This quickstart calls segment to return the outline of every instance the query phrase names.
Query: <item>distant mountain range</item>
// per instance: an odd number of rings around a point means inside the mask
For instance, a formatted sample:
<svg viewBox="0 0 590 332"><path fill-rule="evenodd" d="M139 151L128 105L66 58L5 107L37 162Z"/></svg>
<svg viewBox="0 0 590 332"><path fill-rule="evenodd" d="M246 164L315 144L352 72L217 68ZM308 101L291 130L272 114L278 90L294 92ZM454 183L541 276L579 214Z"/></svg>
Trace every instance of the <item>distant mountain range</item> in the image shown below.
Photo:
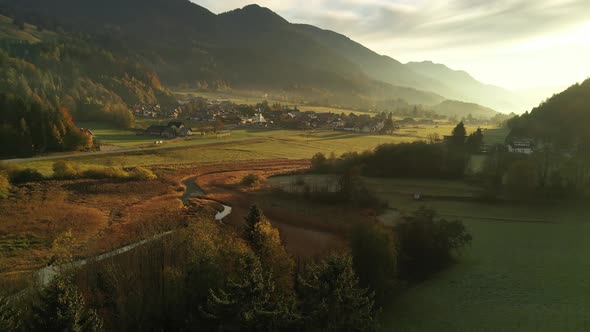
<svg viewBox="0 0 590 332"><path fill-rule="evenodd" d="M441 104L446 100L462 101L460 116L470 114L491 117L496 113L491 108L506 112L518 109L518 96L504 89L479 82L465 72L452 70L443 65L426 62L403 64L392 58L380 55L343 35L308 25L292 24L269 9L254 5L217 15L187 0L0 0L0 9L3 14L19 18L53 31L60 30L84 34L109 51L143 64L155 70L167 86L189 85L230 86L235 89L244 89L282 92L305 97L308 101L364 107L376 101L402 99L411 104L420 104L430 107Z"/></svg>

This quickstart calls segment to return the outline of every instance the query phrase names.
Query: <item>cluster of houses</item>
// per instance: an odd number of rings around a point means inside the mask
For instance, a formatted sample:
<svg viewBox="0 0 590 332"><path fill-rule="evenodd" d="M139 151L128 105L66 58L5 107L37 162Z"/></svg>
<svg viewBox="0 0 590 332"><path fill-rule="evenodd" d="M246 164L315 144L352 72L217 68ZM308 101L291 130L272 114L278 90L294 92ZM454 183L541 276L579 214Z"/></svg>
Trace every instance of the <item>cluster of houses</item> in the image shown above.
<svg viewBox="0 0 590 332"><path fill-rule="evenodd" d="M168 125L153 125L146 129L146 133L150 135L164 138L168 138L185 137L192 136L193 132L192 128L186 127L184 123L178 121L168 122Z"/></svg>
<svg viewBox="0 0 590 332"><path fill-rule="evenodd" d="M142 104L137 104L132 107L132 111L135 117L152 118L161 118L176 119L180 116L181 110L180 105L179 107L175 107L164 109L158 104L154 105Z"/></svg>
<svg viewBox="0 0 590 332"><path fill-rule="evenodd" d="M281 128L302 130L311 129L329 129L362 133L382 133L385 123L386 117L384 113L371 116L366 114L360 115L355 114L319 113L312 111L300 111L297 107L277 105L270 105L266 103L255 105L236 104L230 101L203 99L205 98L194 98L189 100L179 101L179 107L173 118L178 118L181 113L183 119L192 121L202 122L203 124L221 122L227 127ZM415 120L411 118L395 121L395 127L414 125L434 125L433 120Z"/></svg>

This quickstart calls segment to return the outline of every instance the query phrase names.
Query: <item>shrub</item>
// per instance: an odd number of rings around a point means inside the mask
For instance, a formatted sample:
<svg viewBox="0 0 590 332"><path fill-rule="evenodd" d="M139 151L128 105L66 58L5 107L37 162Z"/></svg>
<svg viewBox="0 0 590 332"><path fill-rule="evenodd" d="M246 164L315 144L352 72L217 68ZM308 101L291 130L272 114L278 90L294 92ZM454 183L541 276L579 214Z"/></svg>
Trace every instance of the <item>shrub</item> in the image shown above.
<svg viewBox="0 0 590 332"><path fill-rule="evenodd" d="M129 174L119 167L114 167L108 166L106 167L94 167L90 168L82 173L83 177L95 179L125 179L129 178Z"/></svg>
<svg viewBox="0 0 590 332"><path fill-rule="evenodd" d="M11 185L7 177L1 174L0 175L0 199L3 199L8 197L9 192L11 188Z"/></svg>
<svg viewBox="0 0 590 332"><path fill-rule="evenodd" d="M396 285L398 255L395 240L391 231L377 225L360 224L353 229L351 236L351 251L353 259L353 263L356 273L359 277L361 286L371 289L376 295L376 303L383 304L391 297Z"/></svg>
<svg viewBox="0 0 590 332"><path fill-rule="evenodd" d="M129 177L135 180L146 181L151 181L157 179L157 177L155 173L149 169L142 167L137 167L129 171Z"/></svg>
<svg viewBox="0 0 590 332"><path fill-rule="evenodd" d="M79 177L81 173L80 168L77 164L65 161L58 161L53 164L53 177L61 179L74 179Z"/></svg>
<svg viewBox="0 0 590 332"><path fill-rule="evenodd" d="M242 185L245 186L250 187L254 186L259 183L260 179L259 176L258 176L254 174L249 174L245 176L244 176L241 182Z"/></svg>
<svg viewBox="0 0 590 332"><path fill-rule="evenodd" d="M295 179L294 184L296 186L304 186L306 184L305 180L306 179L300 176L299 176Z"/></svg>
<svg viewBox="0 0 590 332"><path fill-rule="evenodd" d="M324 173L329 171L330 166L326 157L323 153L318 152L312 157L311 162L311 169L313 172L320 173Z"/></svg>
<svg viewBox="0 0 590 332"><path fill-rule="evenodd" d="M27 168L25 169L16 169L9 171L9 178L12 183L16 184L39 181L44 179L44 177L41 173L34 169Z"/></svg>
<svg viewBox="0 0 590 332"><path fill-rule="evenodd" d="M395 233L397 237L399 258L399 271L402 278L413 280L421 280L425 279L433 273L445 267L451 263L453 259L453 252L467 245L471 242L472 238L461 221L435 220L435 211L423 208L409 216L405 217L404 221L395 227Z"/></svg>

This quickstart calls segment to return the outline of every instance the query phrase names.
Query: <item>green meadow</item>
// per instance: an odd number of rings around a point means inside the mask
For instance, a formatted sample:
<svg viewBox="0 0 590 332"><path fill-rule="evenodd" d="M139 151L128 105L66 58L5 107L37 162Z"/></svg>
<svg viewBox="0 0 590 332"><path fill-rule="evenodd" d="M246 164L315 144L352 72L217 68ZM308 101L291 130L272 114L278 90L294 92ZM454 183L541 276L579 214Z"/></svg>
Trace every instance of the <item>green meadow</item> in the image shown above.
<svg viewBox="0 0 590 332"><path fill-rule="evenodd" d="M423 332L428 331L453 332L490 331L588 331L590 327L588 312L590 305L590 264L587 257L590 247L587 237L590 232L590 208L583 203L521 204L482 203L471 199L478 196L480 190L463 182L435 180L366 178L365 182L377 196L387 201L396 213L386 212L381 216L383 223L390 224L402 213L416 210L423 206L435 209L442 218L463 220L473 237L472 245L460 253L457 264L427 281L407 289L383 311L384 322L381 331ZM301 176L286 176L269 179L271 184L287 189L293 187L294 180ZM304 178L305 183L322 185L338 181L332 176L311 175ZM424 201L415 201L412 196L416 191L428 196Z"/></svg>
<svg viewBox="0 0 590 332"><path fill-rule="evenodd" d="M234 160L253 160L282 158L289 159L301 159L310 158L318 152L329 154L333 152L338 156L346 152L362 151L374 148L380 144L410 142L428 139L428 135L436 131L440 136L449 134L452 126L443 125L437 126L426 126L411 132L398 131L391 135L373 135L336 131L259 130L255 129L246 129L232 130L230 136L218 138L214 135L201 136L197 134L187 139L163 140L163 144L155 145L154 141L163 139L138 134L134 131L114 129L87 122L87 128L91 128L100 142L128 150L117 151L107 154L87 154L83 153L58 159L70 159L85 167L96 165L118 165L126 167L175 164L226 162ZM42 157L27 161L19 162L20 166L35 168L47 175L51 174L52 165L57 159L44 160Z"/></svg>
<svg viewBox="0 0 590 332"><path fill-rule="evenodd" d="M461 197L478 196L478 189L458 182L409 180L368 179L367 183L392 206L404 211L412 211L424 206L434 208L443 218L463 220L473 237L472 245L461 254L457 265L426 282L413 287L402 295L383 313L386 321L383 331L524 331L587 331L590 327L590 319L587 313L590 306L590 267L586 253L590 251L590 243L585 239L590 231L590 208L583 203L523 204L496 204L462 200ZM433 197L417 203L410 194L417 191ZM390 311L396 316L387 316Z"/></svg>

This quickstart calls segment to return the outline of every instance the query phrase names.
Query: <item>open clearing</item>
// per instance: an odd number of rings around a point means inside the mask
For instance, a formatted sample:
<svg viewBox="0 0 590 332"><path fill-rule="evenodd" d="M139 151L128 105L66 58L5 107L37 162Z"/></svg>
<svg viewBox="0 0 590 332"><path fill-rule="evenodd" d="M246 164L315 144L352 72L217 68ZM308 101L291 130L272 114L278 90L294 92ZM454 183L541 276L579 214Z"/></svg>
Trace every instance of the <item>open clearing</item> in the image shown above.
<svg viewBox="0 0 590 332"><path fill-rule="evenodd" d="M392 143L413 142L419 140L427 140L427 136L435 131L442 135L449 134L452 129L451 125L441 125L402 129L392 135L374 135L335 131L310 131L306 132L286 130L262 130L248 129L232 131L231 137L217 138L211 136L203 138L198 137L193 139L170 143L166 143L157 150L143 149L138 148L129 152L122 152L114 151L108 154L88 155L79 154L73 160L85 167L92 165L114 165L128 167L173 164L207 163L246 160L258 160L284 158L293 159L303 159L310 158L317 152L328 154L333 152L337 155L347 152L370 150L381 144ZM20 161L20 165L37 169L46 175L50 175L52 165L55 161L63 158L44 160ZM150 145L146 148L153 148L156 146Z"/></svg>
<svg viewBox="0 0 590 332"><path fill-rule="evenodd" d="M589 331L590 319L587 313L590 306L590 263L587 257L590 247L587 235L590 231L590 209L582 204L573 203L554 206L543 204L536 205L518 204L514 205L479 203L468 198L478 194L478 189L458 182L446 181L383 179L369 178L364 181L379 196L388 201L390 206L404 212L416 210L422 206L432 207L445 218L463 220L474 239L471 247L465 250L458 264L428 281L412 288L402 294L391 307L385 310L383 331L491 331ZM293 176L270 179L276 184L287 186L294 181ZM320 176L305 177L305 181L324 183L334 181ZM424 201L414 201L412 195L416 191L428 196ZM394 218L395 214L385 214L385 218Z"/></svg>

